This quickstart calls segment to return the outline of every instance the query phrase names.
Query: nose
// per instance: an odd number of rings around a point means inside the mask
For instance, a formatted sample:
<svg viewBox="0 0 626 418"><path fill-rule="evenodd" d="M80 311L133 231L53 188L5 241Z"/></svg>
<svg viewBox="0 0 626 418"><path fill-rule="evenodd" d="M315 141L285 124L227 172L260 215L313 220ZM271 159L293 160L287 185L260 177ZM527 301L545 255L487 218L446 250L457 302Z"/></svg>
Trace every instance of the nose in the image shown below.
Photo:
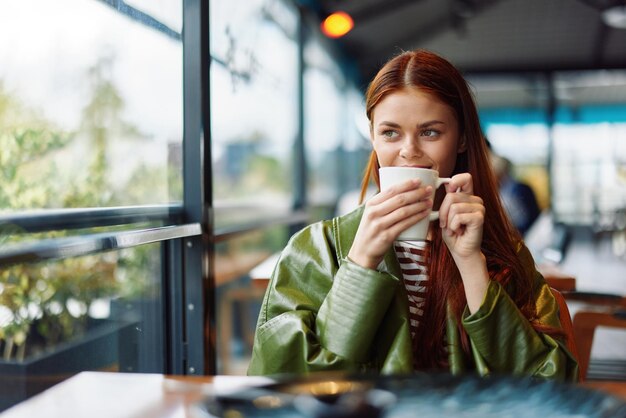
<svg viewBox="0 0 626 418"><path fill-rule="evenodd" d="M410 160L421 157L423 153L419 146L415 143L417 142L411 139L413 138L407 137L404 141L400 150L400 157L407 160Z"/></svg>

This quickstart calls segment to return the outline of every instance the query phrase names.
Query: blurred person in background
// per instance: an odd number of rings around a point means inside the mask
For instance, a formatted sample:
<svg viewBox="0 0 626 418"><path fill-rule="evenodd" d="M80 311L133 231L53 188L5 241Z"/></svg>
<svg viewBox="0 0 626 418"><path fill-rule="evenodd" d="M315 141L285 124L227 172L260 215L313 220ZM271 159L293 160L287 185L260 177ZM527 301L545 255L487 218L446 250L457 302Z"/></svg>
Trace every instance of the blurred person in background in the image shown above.
<svg viewBox="0 0 626 418"><path fill-rule="evenodd" d="M291 237L274 270L260 312L248 375L300 374L332 370L389 374L409 373L419 370L444 370L456 374L471 372L481 375L509 374L567 381L577 381L578 363L566 348L555 299L502 206L485 139L481 133L476 106L465 80L454 66L440 56L422 49L402 53L385 64L369 85L365 98L373 150L365 173L361 199L372 179L379 191L378 168L389 166L412 166L438 170L440 177L452 177L444 188L423 187L418 179L404 182L374 196L348 214L308 226ZM439 221L431 223L426 241L400 241L396 239L404 229L429 215L432 207L439 209Z"/></svg>
<svg viewBox="0 0 626 418"><path fill-rule="evenodd" d="M514 225L519 231L524 236L537 219L541 212L533 189L525 183L514 178L512 162L508 159L492 152L491 157L494 170L498 181L500 193L504 206Z"/></svg>

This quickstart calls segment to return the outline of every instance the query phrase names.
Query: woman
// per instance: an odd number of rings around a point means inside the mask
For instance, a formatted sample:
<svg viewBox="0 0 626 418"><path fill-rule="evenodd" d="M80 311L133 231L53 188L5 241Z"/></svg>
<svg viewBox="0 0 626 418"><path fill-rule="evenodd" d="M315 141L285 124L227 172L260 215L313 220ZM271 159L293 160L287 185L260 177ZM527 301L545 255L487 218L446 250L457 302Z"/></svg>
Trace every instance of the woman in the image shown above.
<svg viewBox="0 0 626 418"><path fill-rule="evenodd" d="M464 79L448 61L428 51L408 51L390 60L373 79L365 96L373 150L363 183L364 191L372 178L378 185L378 168L388 166L414 166L436 169L441 177L451 177L450 183L436 192L412 180L378 194L350 214L311 225L295 235L284 250L274 272L260 312L249 374L302 373L330 370L406 373L416 370L448 370L456 374L474 370L477 374L504 373L574 381L579 367L565 347L556 302L518 234L504 215L472 96ZM400 242L395 239L408 226L427 216L432 206L439 207L439 221L431 223L427 243Z"/></svg>

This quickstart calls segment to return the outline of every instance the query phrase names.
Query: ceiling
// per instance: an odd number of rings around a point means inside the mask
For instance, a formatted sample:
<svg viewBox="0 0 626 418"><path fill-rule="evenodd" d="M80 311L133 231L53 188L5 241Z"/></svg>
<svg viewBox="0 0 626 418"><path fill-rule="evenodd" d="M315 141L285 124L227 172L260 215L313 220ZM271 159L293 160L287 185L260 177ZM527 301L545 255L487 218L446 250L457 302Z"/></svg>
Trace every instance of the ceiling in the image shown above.
<svg viewBox="0 0 626 418"><path fill-rule="evenodd" d="M343 10L351 15L356 23L354 29L345 36L335 41L348 56L355 60L363 80L369 80L382 63L403 49L426 48L445 56L466 74L540 72L565 70L626 68L626 29L613 29L603 23L600 11L613 3L626 4L623 0L316 0L317 14L321 18L333 11Z"/></svg>

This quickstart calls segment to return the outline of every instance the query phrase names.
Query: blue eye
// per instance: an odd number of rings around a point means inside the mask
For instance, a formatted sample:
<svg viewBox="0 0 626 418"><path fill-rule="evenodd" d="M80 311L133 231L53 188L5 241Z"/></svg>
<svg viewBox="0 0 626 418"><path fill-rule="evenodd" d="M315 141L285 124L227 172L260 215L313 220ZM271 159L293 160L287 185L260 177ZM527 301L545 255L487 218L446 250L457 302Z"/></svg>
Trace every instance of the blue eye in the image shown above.
<svg viewBox="0 0 626 418"><path fill-rule="evenodd" d="M422 132L422 135L428 137L435 137L439 135L439 132L435 130L431 129L427 129Z"/></svg>
<svg viewBox="0 0 626 418"><path fill-rule="evenodd" d="M385 130L381 132L381 135L386 138L390 138L388 139L394 138L398 136L398 134L396 131L392 130Z"/></svg>

